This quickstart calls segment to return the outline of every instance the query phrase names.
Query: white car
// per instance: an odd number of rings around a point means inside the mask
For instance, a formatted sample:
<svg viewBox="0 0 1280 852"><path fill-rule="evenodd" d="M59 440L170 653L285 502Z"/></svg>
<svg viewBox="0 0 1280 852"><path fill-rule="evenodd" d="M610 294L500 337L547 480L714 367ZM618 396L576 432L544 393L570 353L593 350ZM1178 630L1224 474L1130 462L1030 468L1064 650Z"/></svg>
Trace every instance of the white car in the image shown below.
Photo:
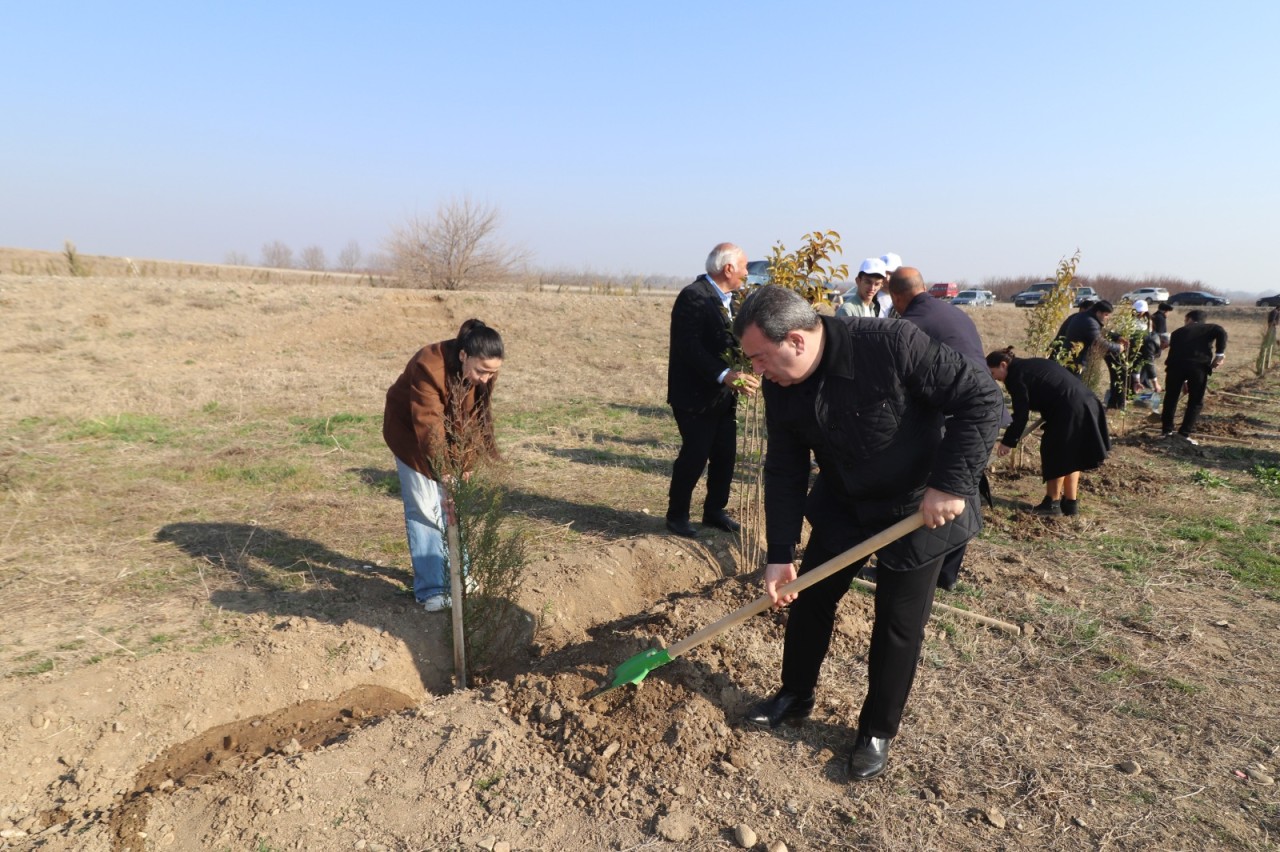
<svg viewBox="0 0 1280 852"><path fill-rule="evenodd" d="M1144 300L1149 303L1156 303L1168 301L1170 295L1167 289L1162 287L1142 287L1129 292L1121 296L1121 300L1127 302L1134 302L1140 300Z"/></svg>

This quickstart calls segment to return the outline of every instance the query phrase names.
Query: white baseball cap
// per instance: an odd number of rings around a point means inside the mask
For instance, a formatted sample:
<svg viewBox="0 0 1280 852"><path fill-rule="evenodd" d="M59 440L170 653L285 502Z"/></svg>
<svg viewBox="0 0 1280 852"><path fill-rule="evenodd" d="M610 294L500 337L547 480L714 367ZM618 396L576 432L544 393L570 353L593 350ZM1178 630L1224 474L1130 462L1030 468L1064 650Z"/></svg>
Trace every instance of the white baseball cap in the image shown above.
<svg viewBox="0 0 1280 852"><path fill-rule="evenodd" d="M898 255L893 253L889 253L881 256L881 259L885 265L889 274L897 270L902 264L902 258Z"/></svg>
<svg viewBox="0 0 1280 852"><path fill-rule="evenodd" d="M863 274L878 275L888 277L889 271L883 259L874 257L863 260L859 268L859 274Z"/></svg>
<svg viewBox="0 0 1280 852"><path fill-rule="evenodd" d="M1145 313L1148 308L1147 301L1138 298L1132 305L1133 310L1138 313Z"/></svg>

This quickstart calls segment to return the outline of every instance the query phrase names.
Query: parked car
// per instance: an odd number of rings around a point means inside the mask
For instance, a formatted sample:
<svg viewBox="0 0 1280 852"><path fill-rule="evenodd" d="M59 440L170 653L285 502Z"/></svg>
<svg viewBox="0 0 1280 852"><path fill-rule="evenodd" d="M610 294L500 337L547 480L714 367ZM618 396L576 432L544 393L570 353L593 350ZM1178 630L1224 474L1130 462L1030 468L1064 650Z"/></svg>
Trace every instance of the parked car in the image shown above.
<svg viewBox="0 0 1280 852"><path fill-rule="evenodd" d="M987 290L975 289L967 289L959 292L951 301L952 305L963 306L985 307L994 305L996 300L994 294Z"/></svg>
<svg viewBox="0 0 1280 852"><path fill-rule="evenodd" d="M1133 302L1139 300L1144 300L1150 303L1164 302L1169 301L1170 295L1167 289L1162 287L1142 287L1121 295L1121 300L1127 302Z"/></svg>
<svg viewBox="0 0 1280 852"><path fill-rule="evenodd" d="M1044 281L1032 285L1027 289L1015 295L1012 300L1015 307L1034 307L1040 303L1044 296L1056 286L1056 282L1050 281Z"/></svg>
<svg viewBox="0 0 1280 852"><path fill-rule="evenodd" d="M1188 291L1173 294L1165 301L1174 306L1223 306L1231 304L1229 299L1204 291Z"/></svg>
<svg viewBox="0 0 1280 852"><path fill-rule="evenodd" d="M1088 300L1097 301L1100 297L1094 288L1085 286L1074 288L1072 306L1079 307L1084 301Z"/></svg>
<svg viewBox="0 0 1280 852"><path fill-rule="evenodd" d="M1256 306L1261 307L1276 307L1280 306L1280 293L1272 296L1260 298L1256 303Z"/></svg>
<svg viewBox="0 0 1280 852"><path fill-rule="evenodd" d="M938 282L931 285L929 292L932 297L947 300L951 300L955 298L959 291L958 285L952 282Z"/></svg>
<svg viewBox="0 0 1280 852"><path fill-rule="evenodd" d="M749 261L747 265L747 275L745 281L745 286L755 286L768 284L772 281L769 269L769 261L758 260L756 261Z"/></svg>

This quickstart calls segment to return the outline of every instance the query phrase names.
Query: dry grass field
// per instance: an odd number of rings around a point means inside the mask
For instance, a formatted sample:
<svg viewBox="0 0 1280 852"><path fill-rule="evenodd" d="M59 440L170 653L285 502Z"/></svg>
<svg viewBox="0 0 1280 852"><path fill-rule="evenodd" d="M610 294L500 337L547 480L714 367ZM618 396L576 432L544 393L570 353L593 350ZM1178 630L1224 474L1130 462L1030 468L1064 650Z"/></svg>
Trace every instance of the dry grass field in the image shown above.
<svg viewBox="0 0 1280 852"><path fill-rule="evenodd" d="M1026 515L1042 488L1030 461L993 470L996 501L957 588L938 600L1024 626L1014 638L947 614L931 621L920 675L886 776L865 786L845 783L843 763L864 680L871 599L857 592L845 600L813 720L771 733L739 726L742 710L775 685L784 615L764 615L651 675L642 688L595 695L614 667L654 641L685 637L760 593L753 576L738 576L723 533L694 544L662 534L666 484L678 437L664 400L669 294L441 293L370 287L359 280L257 279L252 272L67 276L0 256L0 849L709 849L733 847L735 825L795 849L1272 849L1280 828L1280 694L1274 645L1280 625L1280 376L1252 376L1264 311L1235 307L1213 313L1232 335L1228 362L1212 384L1199 448L1159 441L1156 423L1140 410L1112 423L1117 449L1103 469L1083 477L1082 516L1053 523ZM509 352L496 392L499 442L508 463L512 517L528 538L531 562L519 600L519 642L469 690L452 692L448 618L414 607L393 464L379 436L383 393L419 345L450 336L472 315L502 330ZM989 349L1022 341L1026 314L1005 304L973 313Z"/></svg>

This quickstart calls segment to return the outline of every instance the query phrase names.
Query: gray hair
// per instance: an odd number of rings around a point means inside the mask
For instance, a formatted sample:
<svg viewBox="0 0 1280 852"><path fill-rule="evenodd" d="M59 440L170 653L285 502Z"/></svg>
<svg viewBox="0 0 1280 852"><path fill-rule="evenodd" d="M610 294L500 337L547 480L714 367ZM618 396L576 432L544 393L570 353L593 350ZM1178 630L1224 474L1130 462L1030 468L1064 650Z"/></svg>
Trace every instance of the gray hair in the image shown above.
<svg viewBox="0 0 1280 852"><path fill-rule="evenodd" d="M772 285L767 285L759 288L748 297L738 312L733 324L733 333L740 339L748 326L755 325L767 339L774 343L781 343L789 332L800 330L812 330L817 327L820 321L818 313L802 296L792 290Z"/></svg>
<svg viewBox="0 0 1280 852"><path fill-rule="evenodd" d="M745 264L745 252L735 244L726 242L719 244L713 248L706 260L706 270L709 275L717 275L722 273L725 266L742 258Z"/></svg>

